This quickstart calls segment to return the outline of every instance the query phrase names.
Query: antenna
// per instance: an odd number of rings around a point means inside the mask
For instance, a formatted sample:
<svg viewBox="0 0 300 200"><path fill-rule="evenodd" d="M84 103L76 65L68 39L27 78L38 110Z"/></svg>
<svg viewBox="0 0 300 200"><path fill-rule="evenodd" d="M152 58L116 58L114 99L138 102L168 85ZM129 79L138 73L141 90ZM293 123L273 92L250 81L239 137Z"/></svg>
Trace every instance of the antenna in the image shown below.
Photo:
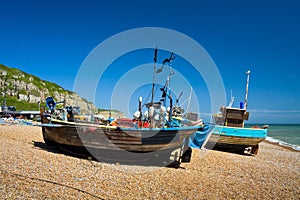
<svg viewBox="0 0 300 200"><path fill-rule="evenodd" d="M176 100L176 104L178 104L180 98L182 97L183 93L182 91L177 98Z"/></svg>
<svg viewBox="0 0 300 200"><path fill-rule="evenodd" d="M231 108L234 102L234 97L232 95L232 89L231 91L231 95L230 102L228 106L230 108Z"/></svg>

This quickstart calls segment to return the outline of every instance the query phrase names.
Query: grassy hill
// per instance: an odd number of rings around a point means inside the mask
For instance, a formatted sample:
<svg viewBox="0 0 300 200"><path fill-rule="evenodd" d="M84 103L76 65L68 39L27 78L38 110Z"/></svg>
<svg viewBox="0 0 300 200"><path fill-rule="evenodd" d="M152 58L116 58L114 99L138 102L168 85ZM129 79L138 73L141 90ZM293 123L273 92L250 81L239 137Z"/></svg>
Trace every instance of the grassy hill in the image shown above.
<svg viewBox="0 0 300 200"><path fill-rule="evenodd" d="M71 91L67 90L60 86L54 83L40 79L39 77L32 75L18 69L8 67L0 63L0 102L1 106L5 104L6 99L6 106L15 106L17 110L38 110L38 103L39 101L41 106L45 106L45 98L48 96L52 96L57 101L61 101L62 99L66 99L68 105L79 106L81 107L81 111L88 113L91 111L93 113L97 112L95 105Z"/></svg>

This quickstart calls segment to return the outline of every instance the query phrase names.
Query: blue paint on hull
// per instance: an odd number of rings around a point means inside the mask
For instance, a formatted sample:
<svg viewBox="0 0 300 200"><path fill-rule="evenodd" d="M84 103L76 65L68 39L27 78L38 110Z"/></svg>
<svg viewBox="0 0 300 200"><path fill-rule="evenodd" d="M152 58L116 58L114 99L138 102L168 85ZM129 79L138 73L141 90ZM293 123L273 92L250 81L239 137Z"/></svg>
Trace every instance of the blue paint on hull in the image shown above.
<svg viewBox="0 0 300 200"><path fill-rule="evenodd" d="M213 134L222 136L223 135L235 137L248 138L264 138L264 140L267 136L268 129L252 128L245 128L233 127L219 126L215 126L215 127L212 133Z"/></svg>

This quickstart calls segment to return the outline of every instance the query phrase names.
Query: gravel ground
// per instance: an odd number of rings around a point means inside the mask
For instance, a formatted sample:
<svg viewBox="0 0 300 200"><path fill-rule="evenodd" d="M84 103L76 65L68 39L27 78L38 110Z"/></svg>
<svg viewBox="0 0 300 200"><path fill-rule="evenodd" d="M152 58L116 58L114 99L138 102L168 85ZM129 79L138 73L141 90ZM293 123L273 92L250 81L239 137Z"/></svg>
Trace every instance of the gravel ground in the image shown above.
<svg viewBox="0 0 300 200"><path fill-rule="evenodd" d="M218 151L194 149L191 163L182 163L180 168L133 166L102 163L65 155L53 147L49 147L44 144L40 127L12 125L8 126L2 125L0 129L0 146L1 150L0 171L0 199L300 199L300 152L293 151L268 143L261 143L258 155L254 156L240 155Z"/></svg>

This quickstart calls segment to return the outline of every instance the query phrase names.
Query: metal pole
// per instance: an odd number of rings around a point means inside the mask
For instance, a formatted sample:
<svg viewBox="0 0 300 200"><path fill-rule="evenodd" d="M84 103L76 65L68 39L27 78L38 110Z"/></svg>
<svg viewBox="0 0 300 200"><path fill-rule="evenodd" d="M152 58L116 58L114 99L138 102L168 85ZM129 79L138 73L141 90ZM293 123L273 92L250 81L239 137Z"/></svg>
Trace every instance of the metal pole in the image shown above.
<svg viewBox="0 0 300 200"><path fill-rule="evenodd" d="M138 127L141 127L139 126L142 121L142 98L140 95L139 100L139 115L140 113L138 123ZM142 128L142 125L141 126Z"/></svg>
<svg viewBox="0 0 300 200"><path fill-rule="evenodd" d="M249 81L250 77L250 70L249 70L246 72L247 76L246 87L246 91L244 103L245 109L247 109L248 94Z"/></svg>
<svg viewBox="0 0 300 200"><path fill-rule="evenodd" d="M157 47L156 47L154 55L154 65L153 78L152 91L151 102L151 106L153 106L154 96L154 92L155 80L156 76L155 78L156 74L156 68L157 54Z"/></svg>
<svg viewBox="0 0 300 200"><path fill-rule="evenodd" d="M171 124L172 120L172 115L173 103L172 94L170 81L171 79L171 61L169 64L169 73L168 84L168 88L170 95L169 93L170 104L169 117L169 121ZM172 58L172 54L173 54L172 52L171 56Z"/></svg>
<svg viewBox="0 0 300 200"><path fill-rule="evenodd" d="M150 108L153 107L154 97L154 92L155 82L156 70L157 54L157 50L158 52L157 46L154 53L154 66L153 77L152 90L151 103L149 107L149 120L151 129L153 127L153 123L152 120L153 122L152 116L153 118L151 111L150 113Z"/></svg>
<svg viewBox="0 0 300 200"><path fill-rule="evenodd" d="M187 109L187 113L191 112L190 111L190 103L192 95L192 85L190 88L190 93L188 101Z"/></svg>

